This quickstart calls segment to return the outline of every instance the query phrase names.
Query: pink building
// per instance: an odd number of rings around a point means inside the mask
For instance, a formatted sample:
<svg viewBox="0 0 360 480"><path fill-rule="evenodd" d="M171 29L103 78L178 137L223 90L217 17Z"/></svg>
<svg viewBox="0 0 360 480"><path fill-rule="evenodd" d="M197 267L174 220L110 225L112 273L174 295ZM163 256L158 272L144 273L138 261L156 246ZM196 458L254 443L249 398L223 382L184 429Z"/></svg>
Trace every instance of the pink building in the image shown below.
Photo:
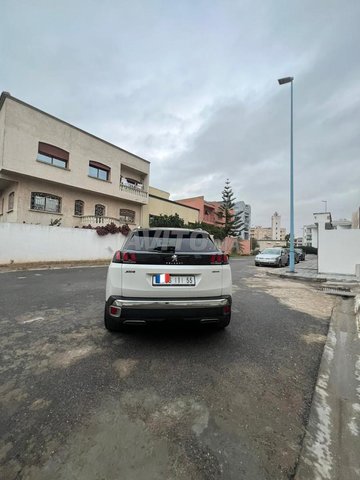
<svg viewBox="0 0 360 480"><path fill-rule="evenodd" d="M211 225L218 225L224 222L218 217L217 213L221 202L210 202L205 200L203 195L198 197L194 197L182 199L177 200L177 204L178 203L195 208L199 210L199 221L204 222Z"/></svg>

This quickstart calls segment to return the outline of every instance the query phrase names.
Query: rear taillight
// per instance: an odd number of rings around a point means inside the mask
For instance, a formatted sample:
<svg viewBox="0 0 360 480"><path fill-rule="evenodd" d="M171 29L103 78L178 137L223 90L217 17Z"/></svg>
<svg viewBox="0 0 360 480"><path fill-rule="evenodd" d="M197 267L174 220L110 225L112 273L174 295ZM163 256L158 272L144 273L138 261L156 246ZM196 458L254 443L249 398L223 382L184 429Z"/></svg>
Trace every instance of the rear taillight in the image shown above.
<svg viewBox="0 0 360 480"><path fill-rule="evenodd" d="M113 258L113 263L136 263L136 254L127 252L116 251Z"/></svg>
<svg viewBox="0 0 360 480"><path fill-rule="evenodd" d="M225 254L217 254L215 255L211 255L210 260L210 264L215 265L227 264L229 263L228 256Z"/></svg>
<svg viewBox="0 0 360 480"><path fill-rule="evenodd" d="M122 259L123 263L136 263L136 254L134 253L124 252L122 255Z"/></svg>
<svg viewBox="0 0 360 480"><path fill-rule="evenodd" d="M121 251L116 251L113 257L112 263L113 262L114 263L121 263L122 261L121 255Z"/></svg>

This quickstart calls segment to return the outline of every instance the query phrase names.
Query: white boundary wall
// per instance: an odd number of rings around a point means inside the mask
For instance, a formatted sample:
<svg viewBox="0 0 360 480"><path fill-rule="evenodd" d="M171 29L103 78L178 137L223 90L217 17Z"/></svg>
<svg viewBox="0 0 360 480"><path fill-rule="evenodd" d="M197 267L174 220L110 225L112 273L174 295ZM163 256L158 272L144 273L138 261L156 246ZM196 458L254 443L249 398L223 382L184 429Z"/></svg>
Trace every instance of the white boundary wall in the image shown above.
<svg viewBox="0 0 360 480"><path fill-rule="evenodd" d="M355 275L356 273L356 265L360 263L360 229L338 230L327 230L319 229L318 267L318 273L342 274Z"/></svg>
<svg viewBox="0 0 360 480"><path fill-rule="evenodd" d="M105 236L99 236L94 229L92 230L34 225L10 223L0 223L0 264L20 263L50 261L61 261L110 259L114 252L122 247L126 237L121 234L109 234Z"/></svg>

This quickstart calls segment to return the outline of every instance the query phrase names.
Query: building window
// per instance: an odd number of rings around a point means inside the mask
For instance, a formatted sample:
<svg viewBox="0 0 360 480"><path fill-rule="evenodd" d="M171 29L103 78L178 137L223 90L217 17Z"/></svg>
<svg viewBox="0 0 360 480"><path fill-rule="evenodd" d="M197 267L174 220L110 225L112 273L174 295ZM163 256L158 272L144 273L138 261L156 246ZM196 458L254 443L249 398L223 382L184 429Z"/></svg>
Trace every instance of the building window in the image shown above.
<svg viewBox="0 0 360 480"><path fill-rule="evenodd" d="M75 200L74 209L74 215L77 216L83 216L84 212L84 202L81 200Z"/></svg>
<svg viewBox="0 0 360 480"><path fill-rule="evenodd" d="M34 210L55 213L60 213L61 209L61 198L53 195L37 192L31 192L31 209Z"/></svg>
<svg viewBox="0 0 360 480"><path fill-rule="evenodd" d="M105 216L105 206L100 204L96 204L95 207L95 216L101 217Z"/></svg>
<svg viewBox="0 0 360 480"><path fill-rule="evenodd" d="M14 202L15 192L11 192L8 197L8 211L10 211L14 209Z"/></svg>
<svg viewBox="0 0 360 480"><path fill-rule="evenodd" d="M4 198L2 198L0 204L0 215L3 215L4 211Z"/></svg>
<svg viewBox="0 0 360 480"><path fill-rule="evenodd" d="M52 145L41 142L39 142L37 160L40 162L49 164L60 168L67 169L69 160L69 153L64 150L59 148Z"/></svg>
<svg viewBox="0 0 360 480"><path fill-rule="evenodd" d="M119 213L121 221L123 221L127 223L135 223L135 211L127 209L120 209Z"/></svg>
<svg viewBox="0 0 360 480"><path fill-rule="evenodd" d="M110 168L107 166L103 164L96 162L90 161L89 164L89 171L88 175L91 177L106 181L109 181L110 175Z"/></svg>

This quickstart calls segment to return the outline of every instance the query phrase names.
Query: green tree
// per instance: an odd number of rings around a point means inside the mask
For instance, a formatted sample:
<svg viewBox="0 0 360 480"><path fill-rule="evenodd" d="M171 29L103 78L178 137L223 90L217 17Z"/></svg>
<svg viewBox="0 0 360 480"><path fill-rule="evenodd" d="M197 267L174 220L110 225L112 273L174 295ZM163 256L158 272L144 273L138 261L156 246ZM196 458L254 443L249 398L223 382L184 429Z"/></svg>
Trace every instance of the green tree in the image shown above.
<svg viewBox="0 0 360 480"><path fill-rule="evenodd" d="M223 240L226 236L224 229L224 228L215 225L211 225L204 222L195 222L197 223L192 223L187 226L188 228L195 229L200 228L205 231L209 233L210 235L214 236L215 239Z"/></svg>
<svg viewBox="0 0 360 480"><path fill-rule="evenodd" d="M286 234L288 235L285 235L286 247L289 247L290 245L290 234Z"/></svg>
<svg viewBox="0 0 360 480"><path fill-rule="evenodd" d="M242 223L239 217L239 214L234 213L235 200L235 196L232 190L229 179L227 179L225 183L224 189L222 193L222 202L219 208L218 217L224 221L224 227L225 236L239 236L239 228L241 227Z"/></svg>
<svg viewBox="0 0 360 480"><path fill-rule="evenodd" d="M165 227L184 228L185 226L184 220L176 213L174 214L176 215L169 215L151 216L150 219L150 227Z"/></svg>

